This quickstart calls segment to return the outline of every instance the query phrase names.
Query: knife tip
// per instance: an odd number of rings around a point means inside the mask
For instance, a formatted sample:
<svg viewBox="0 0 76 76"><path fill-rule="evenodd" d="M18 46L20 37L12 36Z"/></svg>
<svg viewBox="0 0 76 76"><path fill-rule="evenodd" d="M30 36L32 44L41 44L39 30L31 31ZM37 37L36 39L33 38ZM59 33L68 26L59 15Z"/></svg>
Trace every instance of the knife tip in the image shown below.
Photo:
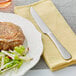
<svg viewBox="0 0 76 76"><path fill-rule="evenodd" d="M30 13L32 11L33 7L30 7Z"/></svg>
<svg viewBox="0 0 76 76"><path fill-rule="evenodd" d="M32 8L34 7L30 7L30 10L34 9Z"/></svg>
<svg viewBox="0 0 76 76"><path fill-rule="evenodd" d="M35 11L33 7L30 7L30 12L33 13L31 12Z"/></svg>
<svg viewBox="0 0 76 76"><path fill-rule="evenodd" d="M33 7L30 7L31 10Z"/></svg>

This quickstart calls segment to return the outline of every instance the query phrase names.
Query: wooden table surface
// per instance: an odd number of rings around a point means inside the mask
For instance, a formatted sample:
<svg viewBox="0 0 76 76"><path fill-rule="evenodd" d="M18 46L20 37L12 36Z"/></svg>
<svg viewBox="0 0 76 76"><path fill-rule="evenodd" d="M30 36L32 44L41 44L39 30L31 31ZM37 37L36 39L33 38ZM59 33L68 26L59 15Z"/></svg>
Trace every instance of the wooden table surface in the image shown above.
<svg viewBox="0 0 76 76"><path fill-rule="evenodd" d="M76 33L76 0L52 0L54 4L55 4L57 8L64 17L67 22L75 33ZM13 0L15 5L19 6L20 5L25 5L35 2L40 0ZM47 69L48 67L42 58L39 62L33 69Z"/></svg>

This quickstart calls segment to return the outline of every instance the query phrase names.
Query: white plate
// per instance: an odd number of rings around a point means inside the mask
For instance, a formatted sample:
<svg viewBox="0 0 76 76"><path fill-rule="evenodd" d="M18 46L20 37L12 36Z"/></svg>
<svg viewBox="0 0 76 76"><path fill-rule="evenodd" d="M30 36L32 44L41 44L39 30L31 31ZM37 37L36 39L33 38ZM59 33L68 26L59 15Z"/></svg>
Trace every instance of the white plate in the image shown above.
<svg viewBox="0 0 76 76"><path fill-rule="evenodd" d="M32 23L26 19L23 18L17 15L9 13L0 13L0 22L11 22L21 27L23 31L24 35L25 35L28 42L28 45L30 49L29 52L29 56L33 58L34 59L30 62L26 63L24 63L18 71L19 72L11 71L11 70L2 75L0 75L1 76L21 76L25 74L23 73L25 73L30 69L37 64L40 58L43 51L43 46L41 38L41 36L40 32L38 32Z"/></svg>

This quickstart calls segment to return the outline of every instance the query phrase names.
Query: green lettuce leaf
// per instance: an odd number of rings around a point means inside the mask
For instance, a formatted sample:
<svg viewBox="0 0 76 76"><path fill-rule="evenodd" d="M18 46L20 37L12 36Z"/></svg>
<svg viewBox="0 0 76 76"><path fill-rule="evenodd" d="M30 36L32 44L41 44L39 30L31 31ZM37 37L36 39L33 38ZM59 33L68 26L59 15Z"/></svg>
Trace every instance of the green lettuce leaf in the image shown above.
<svg viewBox="0 0 76 76"><path fill-rule="evenodd" d="M16 47L13 49L21 55L23 55L25 51L25 50L24 46L20 45L19 47Z"/></svg>

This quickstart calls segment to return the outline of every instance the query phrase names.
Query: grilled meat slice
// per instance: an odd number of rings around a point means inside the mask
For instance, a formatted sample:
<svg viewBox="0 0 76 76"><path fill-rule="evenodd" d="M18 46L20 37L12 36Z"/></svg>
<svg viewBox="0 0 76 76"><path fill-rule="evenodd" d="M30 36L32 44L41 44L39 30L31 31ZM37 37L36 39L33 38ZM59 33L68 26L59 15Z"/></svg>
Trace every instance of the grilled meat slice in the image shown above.
<svg viewBox="0 0 76 76"><path fill-rule="evenodd" d="M5 50L12 49L16 46L22 45L24 43L25 37L23 33L23 32L20 27L12 23L8 22L0 22L0 50Z"/></svg>

